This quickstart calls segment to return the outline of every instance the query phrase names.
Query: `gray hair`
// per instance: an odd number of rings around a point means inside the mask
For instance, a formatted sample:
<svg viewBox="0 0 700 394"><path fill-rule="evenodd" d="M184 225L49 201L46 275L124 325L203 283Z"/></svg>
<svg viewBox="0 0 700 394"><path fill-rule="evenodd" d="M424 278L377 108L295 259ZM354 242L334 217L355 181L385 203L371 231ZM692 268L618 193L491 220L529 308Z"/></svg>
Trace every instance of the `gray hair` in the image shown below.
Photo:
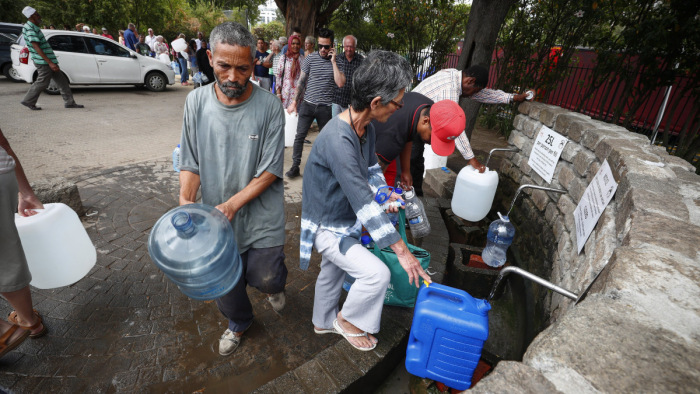
<svg viewBox="0 0 700 394"><path fill-rule="evenodd" d="M315 42L315 37L313 36L307 36L305 39L305 43L308 42L314 44L315 44L316 40Z"/></svg>
<svg viewBox="0 0 700 394"><path fill-rule="evenodd" d="M237 46L249 47L251 51L251 60L255 55L257 41L255 38L245 27L238 23L234 22L224 22L213 29L210 35L209 45L212 53L215 53L215 47L220 43Z"/></svg>
<svg viewBox="0 0 700 394"><path fill-rule="evenodd" d="M349 38L353 39L355 47L356 45L357 47L357 38L355 36L351 35L348 35L343 38L343 46L344 44L345 39Z"/></svg>
<svg viewBox="0 0 700 394"><path fill-rule="evenodd" d="M382 105L388 105L390 101L396 97L402 89L408 88L412 80L412 70L408 61L396 53L380 50L373 50L353 74L351 104L354 110L361 111L369 107L374 98L380 97Z"/></svg>
<svg viewBox="0 0 700 394"><path fill-rule="evenodd" d="M274 47L276 46L278 49L281 49L280 41L278 40L273 40L271 46Z"/></svg>
<svg viewBox="0 0 700 394"><path fill-rule="evenodd" d="M286 38L288 37L282 36L280 37L279 38L279 42L283 45L287 44L288 39Z"/></svg>

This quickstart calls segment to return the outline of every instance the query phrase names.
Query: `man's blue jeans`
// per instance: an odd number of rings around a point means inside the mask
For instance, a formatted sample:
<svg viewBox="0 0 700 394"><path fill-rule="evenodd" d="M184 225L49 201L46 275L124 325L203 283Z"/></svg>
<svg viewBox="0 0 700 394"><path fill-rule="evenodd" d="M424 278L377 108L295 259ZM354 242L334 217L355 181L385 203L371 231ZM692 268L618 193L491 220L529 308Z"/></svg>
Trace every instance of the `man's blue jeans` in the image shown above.
<svg viewBox="0 0 700 394"><path fill-rule="evenodd" d="M189 75L187 69L187 60L182 57L178 57L178 61L180 69L181 78L181 82L187 82L189 77Z"/></svg>

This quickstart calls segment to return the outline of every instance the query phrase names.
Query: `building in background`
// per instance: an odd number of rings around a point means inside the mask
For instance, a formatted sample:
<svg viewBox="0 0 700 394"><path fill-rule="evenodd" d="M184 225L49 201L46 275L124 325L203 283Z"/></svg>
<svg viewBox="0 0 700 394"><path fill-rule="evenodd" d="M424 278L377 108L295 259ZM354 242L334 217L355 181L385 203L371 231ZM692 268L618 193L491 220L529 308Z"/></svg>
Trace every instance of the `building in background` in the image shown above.
<svg viewBox="0 0 700 394"><path fill-rule="evenodd" d="M258 7L260 12L259 19L259 23L266 24L276 20L277 16L276 11L278 8L274 0L267 0L265 4Z"/></svg>

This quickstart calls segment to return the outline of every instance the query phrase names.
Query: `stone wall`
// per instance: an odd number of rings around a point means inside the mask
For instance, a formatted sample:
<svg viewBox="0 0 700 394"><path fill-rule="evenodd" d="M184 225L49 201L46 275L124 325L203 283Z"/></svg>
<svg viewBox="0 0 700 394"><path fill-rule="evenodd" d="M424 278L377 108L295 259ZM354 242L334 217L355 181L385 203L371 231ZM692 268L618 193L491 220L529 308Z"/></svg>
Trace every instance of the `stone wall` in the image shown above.
<svg viewBox="0 0 700 394"><path fill-rule="evenodd" d="M557 294L540 289L543 306L548 312L549 326L534 339L523 358L525 369L512 362L499 364L495 372L477 385L477 391L521 391L526 387L547 387L542 377L562 392L696 392L700 386L700 229L700 178L690 164L666 153L663 148L651 146L646 138L622 128L553 106L533 102L521 104L509 142L522 150L502 162L500 191L507 197L519 185L528 183L566 189L567 194L530 191L520 198L512 218L520 226L513 249L524 267L577 294L583 292L602 270L586 298L578 304ZM619 178L618 190L579 255L576 250L573 211L591 180L606 159ZM534 141L543 124L569 138L551 184L547 184L526 164ZM507 209L511 199L504 198L498 210ZM508 379L509 371L519 375L519 379Z"/></svg>

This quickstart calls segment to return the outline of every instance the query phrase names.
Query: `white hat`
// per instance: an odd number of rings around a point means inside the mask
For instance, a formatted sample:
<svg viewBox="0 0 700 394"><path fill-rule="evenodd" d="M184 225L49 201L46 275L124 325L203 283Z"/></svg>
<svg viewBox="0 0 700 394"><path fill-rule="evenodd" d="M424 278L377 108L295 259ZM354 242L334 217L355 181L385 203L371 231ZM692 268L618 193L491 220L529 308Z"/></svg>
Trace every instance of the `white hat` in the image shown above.
<svg viewBox="0 0 700 394"><path fill-rule="evenodd" d="M86 25L84 26L83 27L84 32L85 30L90 31L90 30L89 26Z"/></svg>
<svg viewBox="0 0 700 394"><path fill-rule="evenodd" d="M22 11L26 18L30 18L32 15L36 13L36 10L33 8L29 6L26 6Z"/></svg>

